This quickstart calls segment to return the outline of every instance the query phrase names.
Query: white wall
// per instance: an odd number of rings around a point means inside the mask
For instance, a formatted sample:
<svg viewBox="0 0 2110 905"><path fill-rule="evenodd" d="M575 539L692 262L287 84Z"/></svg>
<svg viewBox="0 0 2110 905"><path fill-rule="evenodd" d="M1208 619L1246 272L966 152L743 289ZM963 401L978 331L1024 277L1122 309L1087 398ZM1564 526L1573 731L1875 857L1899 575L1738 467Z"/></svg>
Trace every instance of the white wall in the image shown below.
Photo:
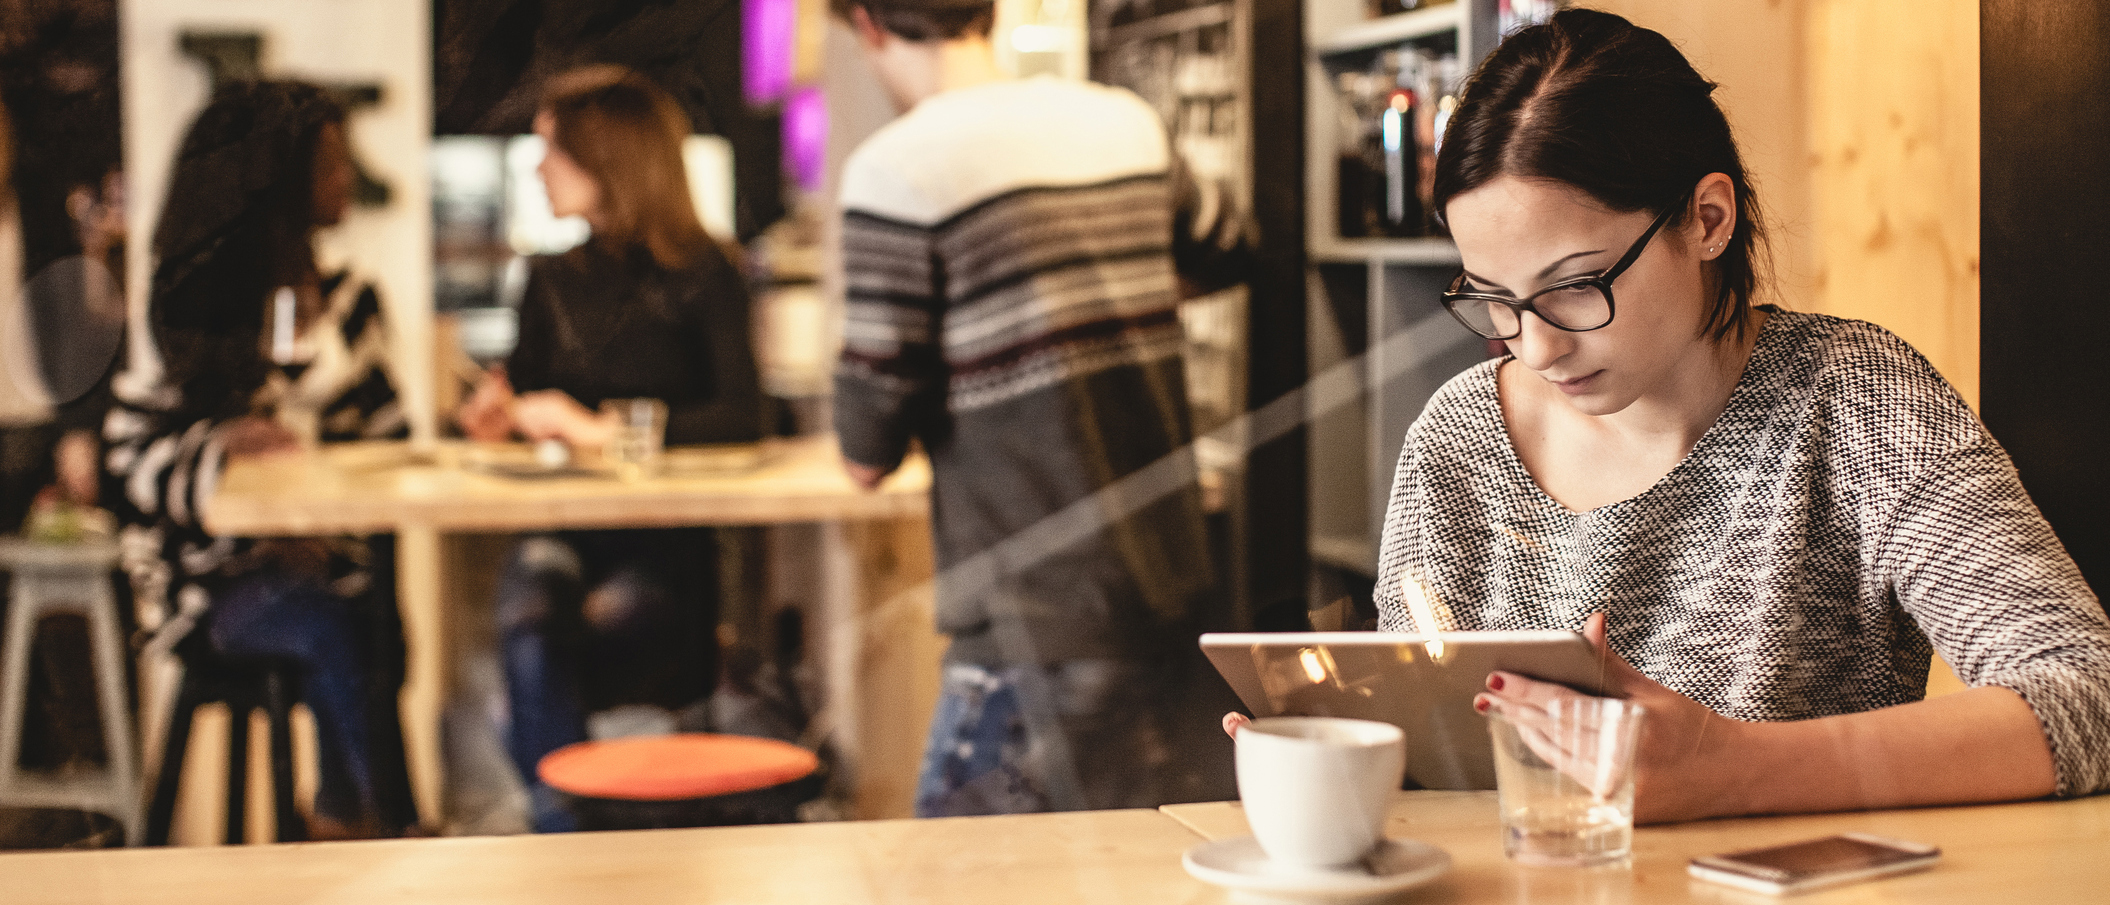
<svg viewBox="0 0 2110 905"><path fill-rule="evenodd" d="M186 30L256 30L264 36L263 67L266 76L380 84L381 104L355 112L349 130L359 163L393 190L386 208L355 207L344 224L322 237L321 261L326 268L348 262L376 281L395 333L397 385L411 414L414 436L433 437L431 362L432 250L428 152L431 131L430 12L428 0L145 0L120 0L124 138L132 253L127 262L134 330L142 330L152 267L150 235L158 218L175 152L192 118L208 99L205 68L179 50L179 35Z"/></svg>

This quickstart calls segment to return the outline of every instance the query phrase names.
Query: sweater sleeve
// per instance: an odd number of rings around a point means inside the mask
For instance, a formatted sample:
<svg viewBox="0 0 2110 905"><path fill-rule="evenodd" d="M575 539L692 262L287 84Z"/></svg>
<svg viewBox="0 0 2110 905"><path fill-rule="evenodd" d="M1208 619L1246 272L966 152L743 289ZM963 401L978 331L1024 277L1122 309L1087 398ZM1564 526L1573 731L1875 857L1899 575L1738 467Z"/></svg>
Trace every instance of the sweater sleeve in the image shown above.
<svg viewBox="0 0 2110 905"><path fill-rule="evenodd" d="M945 418L944 393L949 373L937 342L942 325L942 273L932 229L853 210L846 212L842 238L846 287L844 345L835 375L834 422L845 457L861 464L890 470L901 461L913 436L930 432Z"/></svg>
<svg viewBox="0 0 2110 905"><path fill-rule="evenodd" d="M709 268L691 296L692 310L688 323L694 346L708 356L709 370L700 374L709 384L688 398L670 405L665 439L671 444L749 442L762 436L765 410L752 344L751 300L736 268L722 260Z"/></svg>
<svg viewBox="0 0 2110 905"><path fill-rule="evenodd" d="M556 343L555 331L547 276L542 272L546 262L539 257L529 260L528 276L519 308L515 347L506 360L506 377L516 392L528 392L550 388L551 360Z"/></svg>
<svg viewBox="0 0 2110 905"><path fill-rule="evenodd" d="M116 492L109 497L115 513L128 524L163 525L203 538L201 510L216 486L224 460L224 434L235 419L204 416L198 407L173 405L178 393L164 384L139 393L118 392L103 425L105 474Z"/></svg>
<svg viewBox="0 0 2110 905"><path fill-rule="evenodd" d="M2073 796L2110 789L2110 620L2073 561L2025 491L2006 453L1989 438L1939 458L1903 501L1878 550L1877 567L1930 642L1968 685L2009 687L2027 701L2042 724L2056 765L2058 795Z"/></svg>

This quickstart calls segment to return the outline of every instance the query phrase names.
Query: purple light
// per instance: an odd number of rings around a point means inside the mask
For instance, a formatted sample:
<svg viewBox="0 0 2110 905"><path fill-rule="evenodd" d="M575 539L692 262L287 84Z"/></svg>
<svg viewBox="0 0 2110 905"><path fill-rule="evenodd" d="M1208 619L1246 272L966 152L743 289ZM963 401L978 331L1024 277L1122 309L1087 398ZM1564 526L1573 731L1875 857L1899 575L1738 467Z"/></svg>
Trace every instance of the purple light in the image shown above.
<svg viewBox="0 0 2110 905"><path fill-rule="evenodd" d="M768 104L784 97L790 85L794 62L797 0L743 0L743 29L744 95L748 104L758 106Z"/></svg>
<svg viewBox="0 0 2110 905"><path fill-rule="evenodd" d="M821 190L825 170L828 124L825 96L819 88L804 88L792 93L786 100L783 113L783 127L784 165L802 189L809 192Z"/></svg>

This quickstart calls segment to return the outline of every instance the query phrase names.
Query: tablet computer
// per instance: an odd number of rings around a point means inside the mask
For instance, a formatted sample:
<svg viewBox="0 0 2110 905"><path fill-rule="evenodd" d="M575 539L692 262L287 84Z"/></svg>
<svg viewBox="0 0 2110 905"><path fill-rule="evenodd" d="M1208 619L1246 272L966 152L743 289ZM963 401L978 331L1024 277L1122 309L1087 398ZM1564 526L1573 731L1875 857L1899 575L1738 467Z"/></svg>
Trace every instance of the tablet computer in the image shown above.
<svg viewBox="0 0 2110 905"><path fill-rule="evenodd" d="M1564 684L1589 694L1604 694L1604 671L1594 650L1580 634L1566 631L1489 632L1425 634L1378 632L1262 633L1213 633L1201 635L1200 647L1255 717L1294 715L1351 717L1389 722L1405 730L1408 750L1407 778L1419 788L1461 790L1496 788L1492 747L1484 718L1471 705L1490 672L1500 670Z"/></svg>

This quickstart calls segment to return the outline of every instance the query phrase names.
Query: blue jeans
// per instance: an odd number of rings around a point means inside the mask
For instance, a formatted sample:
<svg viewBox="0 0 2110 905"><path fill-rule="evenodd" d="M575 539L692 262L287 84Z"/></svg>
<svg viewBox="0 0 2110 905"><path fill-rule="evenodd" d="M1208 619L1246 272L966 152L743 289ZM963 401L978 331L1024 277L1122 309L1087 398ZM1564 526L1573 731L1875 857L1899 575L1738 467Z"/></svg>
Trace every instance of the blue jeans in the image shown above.
<svg viewBox="0 0 2110 905"><path fill-rule="evenodd" d="M232 656L274 657L294 661L301 666L301 695L316 720L319 783L313 810L320 815L352 825L379 814L370 729L365 705L371 673L360 623L351 603L310 578L270 571L244 575L215 597L208 619L208 637L215 651Z"/></svg>
<svg viewBox="0 0 2110 905"><path fill-rule="evenodd" d="M622 704L647 703L676 709L708 696L716 678L716 545L705 529L583 532L525 538L512 551L500 574L497 605L503 667L509 699L508 751L529 791L532 823L537 832L565 831L576 826L553 792L538 781L537 764L551 751L586 738L586 713Z"/></svg>
<svg viewBox="0 0 2110 905"><path fill-rule="evenodd" d="M1154 807L1167 801L1166 775L1172 758L1164 720L1165 682L1151 664L1112 660L1077 660L1034 665L987 666L959 663L946 665L928 736L916 794L916 815L930 817L1143 807Z"/></svg>

